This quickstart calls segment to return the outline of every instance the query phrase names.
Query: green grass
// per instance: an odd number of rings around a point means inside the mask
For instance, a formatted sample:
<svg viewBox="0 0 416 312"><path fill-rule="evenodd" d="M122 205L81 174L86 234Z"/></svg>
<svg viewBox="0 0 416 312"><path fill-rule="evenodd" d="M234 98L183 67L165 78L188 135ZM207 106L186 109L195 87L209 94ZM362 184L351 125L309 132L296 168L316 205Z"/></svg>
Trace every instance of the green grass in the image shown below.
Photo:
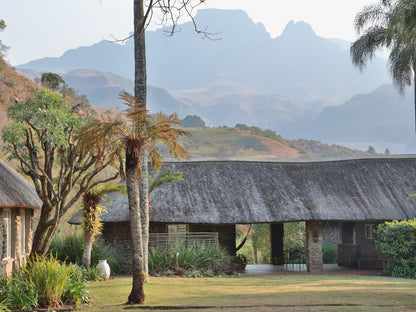
<svg viewBox="0 0 416 312"><path fill-rule="evenodd" d="M145 306L128 306L124 304L131 288L131 278L119 278L103 282L92 282L87 285L94 303L85 311L120 311L126 309L145 311L160 310L164 307L169 307L168 311L195 311L190 307L208 307L204 311L375 311L414 311L416 307L416 280L347 275L272 275L268 276L242 276L218 278L151 278L150 282L145 285L146 301Z"/></svg>

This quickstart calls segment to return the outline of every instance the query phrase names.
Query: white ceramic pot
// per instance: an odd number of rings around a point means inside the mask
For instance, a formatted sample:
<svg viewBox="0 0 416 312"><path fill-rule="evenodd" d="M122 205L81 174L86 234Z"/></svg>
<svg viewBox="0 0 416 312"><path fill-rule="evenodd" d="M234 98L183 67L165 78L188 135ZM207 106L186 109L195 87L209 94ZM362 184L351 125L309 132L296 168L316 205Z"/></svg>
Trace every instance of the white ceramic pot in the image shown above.
<svg viewBox="0 0 416 312"><path fill-rule="evenodd" d="M101 269L104 278L107 279L110 277L110 267L106 260L99 260L99 264L98 262L97 267Z"/></svg>

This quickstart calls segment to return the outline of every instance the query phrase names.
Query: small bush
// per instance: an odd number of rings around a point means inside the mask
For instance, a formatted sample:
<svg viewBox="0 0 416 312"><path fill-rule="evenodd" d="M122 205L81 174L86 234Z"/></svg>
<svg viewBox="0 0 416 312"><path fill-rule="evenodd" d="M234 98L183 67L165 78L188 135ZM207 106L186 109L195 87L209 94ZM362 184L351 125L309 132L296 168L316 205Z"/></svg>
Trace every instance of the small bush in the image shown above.
<svg viewBox="0 0 416 312"><path fill-rule="evenodd" d="M411 220L386 222L379 225L376 231L376 248L382 252L384 256L388 258L388 265L385 271L385 273L394 277L403 277L416 278L416 219Z"/></svg>
<svg viewBox="0 0 416 312"><path fill-rule="evenodd" d="M337 245L331 244L323 244L322 249L323 264L333 264L337 262L337 254L338 250Z"/></svg>
<svg viewBox="0 0 416 312"><path fill-rule="evenodd" d="M54 308L59 306L61 300L67 283L70 279L70 274L71 270L68 266L63 265L55 258L51 256L51 257L40 259L36 259L36 261L29 261L27 267L23 269L28 280L36 288L38 295L38 303L40 308L46 308L50 307Z"/></svg>
<svg viewBox="0 0 416 312"><path fill-rule="evenodd" d="M28 261L28 265L13 273L12 278L8 280L4 279L0 281L0 310L27 311L40 308L46 309L59 307L61 304L72 305L88 302L88 294L85 289L82 269L73 265L69 266L62 264L55 258L51 256L33 261Z"/></svg>

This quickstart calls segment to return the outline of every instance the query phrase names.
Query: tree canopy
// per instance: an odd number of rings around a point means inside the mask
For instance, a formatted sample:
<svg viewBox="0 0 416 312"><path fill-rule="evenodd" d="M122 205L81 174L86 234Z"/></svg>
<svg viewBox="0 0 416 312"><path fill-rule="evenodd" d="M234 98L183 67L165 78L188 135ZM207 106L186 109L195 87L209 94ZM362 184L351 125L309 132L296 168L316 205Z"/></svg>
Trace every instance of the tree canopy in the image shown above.
<svg viewBox="0 0 416 312"><path fill-rule="evenodd" d="M117 160L117 147L107 138L103 138L99 143L92 141L89 151L80 150L75 134L80 128L92 121L74 113L71 105L57 95L46 90L42 90L34 94L32 98L12 105L8 110L8 115L12 122L1 130L4 143L4 149L10 159L15 159L19 162L21 171L31 179L39 196L43 203L40 219L34 235L31 254L45 255L57 228L61 218L75 202L79 199L83 192L96 185L117 178L117 173L111 174L103 179L99 179L99 174Z"/></svg>

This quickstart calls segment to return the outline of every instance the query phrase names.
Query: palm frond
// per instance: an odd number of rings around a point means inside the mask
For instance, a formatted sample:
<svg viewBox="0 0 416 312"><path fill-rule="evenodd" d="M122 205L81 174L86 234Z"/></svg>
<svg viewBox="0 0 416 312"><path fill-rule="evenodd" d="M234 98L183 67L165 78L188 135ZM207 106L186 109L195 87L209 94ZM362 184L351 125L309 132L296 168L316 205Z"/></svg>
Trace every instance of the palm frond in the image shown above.
<svg viewBox="0 0 416 312"><path fill-rule="evenodd" d="M414 55L404 44L396 43L394 47L393 47L389 56L389 60L388 62L389 68L394 84L401 93L403 93L406 86L411 85L412 81L412 67Z"/></svg>
<svg viewBox="0 0 416 312"><path fill-rule="evenodd" d="M182 172L178 171L174 171L170 168L169 170L163 172L156 175L152 177L149 176L149 194L154 190L162 185L166 183L173 183L173 182L178 180L182 180Z"/></svg>
<svg viewBox="0 0 416 312"><path fill-rule="evenodd" d="M386 27L388 22L388 14L386 13L386 9L384 5L374 4L376 5L368 5L363 8L356 16L354 21L355 29L359 35L366 27L381 26Z"/></svg>
<svg viewBox="0 0 416 312"><path fill-rule="evenodd" d="M366 66L367 62L373 58L377 49L387 46L386 35L386 28L378 26L373 26L366 31L363 35L354 42L352 44L350 48L350 56L351 54L353 64L359 67L360 70L363 70Z"/></svg>

